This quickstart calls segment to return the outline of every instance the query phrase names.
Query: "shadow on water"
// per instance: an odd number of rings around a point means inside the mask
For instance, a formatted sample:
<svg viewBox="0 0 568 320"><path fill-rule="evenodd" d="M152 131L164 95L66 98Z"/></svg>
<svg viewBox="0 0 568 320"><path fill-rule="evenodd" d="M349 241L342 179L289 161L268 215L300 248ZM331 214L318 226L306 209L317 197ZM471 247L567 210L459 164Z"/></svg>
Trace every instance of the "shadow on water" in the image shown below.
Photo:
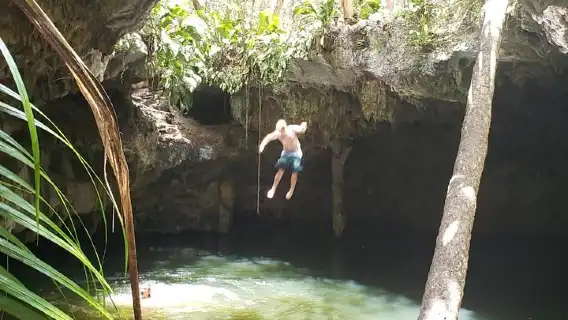
<svg viewBox="0 0 568 320"><path fill-rule="evenodd" d="M418 309L434 247L435 235L420 235L402 230L387 229L351 222L341 240L335 239L329 225L298 225L291 223L272 225L237 225L228 235L190 233L174 235L138 235L138 254L142 285L153 288L152 298L145 301L146 307L161 307L169 310L168 318L172 318L172 311L197 319L415 319ZM461 319L562 319L566 313L563 305L563 288L566 283L565 267L559 254L565 246L564 239L490 239L478 237L474 235L463 308L474 311L480 318L462 312ZM129 286L123 275L123 250L118 233L109 240L109 252L105 261L105 273L117 291L115 301L119 305L129 305ZM61 253L41 243L35 250L44 258L54 263L61 271L79 280L83 271ZM40 284L38 275L26 273L24 279L32 282L35 287L51 290L48 282ZM213 309L223 304L225 311Z"/></svg>

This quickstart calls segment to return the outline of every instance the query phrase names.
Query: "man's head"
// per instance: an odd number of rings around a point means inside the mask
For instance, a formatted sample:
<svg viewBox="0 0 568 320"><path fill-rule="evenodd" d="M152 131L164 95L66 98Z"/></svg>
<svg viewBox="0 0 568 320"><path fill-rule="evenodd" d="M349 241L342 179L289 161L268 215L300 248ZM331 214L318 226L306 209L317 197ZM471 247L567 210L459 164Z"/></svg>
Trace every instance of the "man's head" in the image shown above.
<svg viewBox="0 0 568 320"><path fill-rule="evenodd" d="M276 131L277 131L281 132L285 130L286 126L287 125L285 120L281 119L279 120L278 120L275 127Z"/></svg>

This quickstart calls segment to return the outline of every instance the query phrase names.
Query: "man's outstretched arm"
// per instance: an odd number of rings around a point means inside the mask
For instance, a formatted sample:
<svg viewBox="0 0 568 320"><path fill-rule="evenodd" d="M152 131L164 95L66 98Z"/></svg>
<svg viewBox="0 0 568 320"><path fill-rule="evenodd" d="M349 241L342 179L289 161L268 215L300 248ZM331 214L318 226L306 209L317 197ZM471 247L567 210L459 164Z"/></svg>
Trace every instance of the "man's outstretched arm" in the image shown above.
<svg viewBox="0 0 568 320"><path fill-rule="evenodd" d="M276 132L274 132L267 134L261 142L259 146L259 153L262 153L266 145L270 142L278 139L279 135L279 133L275 131Z"/></svg>
<svg viewBox="0 0 568 320"><path fill-rule="evenodd" d="M303 122L299 125L290 125L289 127L297 133L304 134L306 132L307 128L307 122Z"/></svg>

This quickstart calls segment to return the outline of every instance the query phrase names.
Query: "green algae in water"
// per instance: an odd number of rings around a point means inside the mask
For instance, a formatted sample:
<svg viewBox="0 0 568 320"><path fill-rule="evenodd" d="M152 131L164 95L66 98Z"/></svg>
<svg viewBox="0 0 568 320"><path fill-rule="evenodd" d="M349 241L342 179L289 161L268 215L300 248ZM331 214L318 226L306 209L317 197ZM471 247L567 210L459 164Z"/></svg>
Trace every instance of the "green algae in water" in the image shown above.
<svg viewBox="0 0 568 320"><path fill-rule="evenodd" d="M152 287L152 298L142 300L143 316L148 319L241 320L376 320L415 319L419 311L419 304L402 296L392 294L383 290L359 284L353 281L337 280L316 277L285 262L270 259L208 256L197 259L181 259L175 257L157 264L153 271L141 274L142 281L141 287ZM117 294L112 298L118 307L117 319L132 319L130 289L129 282L121 280L111 283ZM483 320L472 312L461 309L460 320ZM81 314L76 313L76 318L84 320L99 319L98 315L88 313L83 306Z"/></svg>

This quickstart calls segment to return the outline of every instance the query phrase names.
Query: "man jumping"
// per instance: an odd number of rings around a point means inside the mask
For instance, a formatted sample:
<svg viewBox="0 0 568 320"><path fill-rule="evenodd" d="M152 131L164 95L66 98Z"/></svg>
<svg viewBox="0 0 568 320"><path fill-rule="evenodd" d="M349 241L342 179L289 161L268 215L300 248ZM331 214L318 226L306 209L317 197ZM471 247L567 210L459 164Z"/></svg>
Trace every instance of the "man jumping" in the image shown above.
<svg viewBox="0 0 568 320"><path fill-rule="evenodd" d="M267 198L273 198L277 187L283 175L285 169L288 168L292 171L290 189L286 195L286 199L290 199L294 192L297 180L298 172L302 171L302 152L299 140L298 139L297 134L305 134L307 127L307 122L302 122L301 125L287 125L285 120L281 119L276 122L275 131L267 135L262 141L259 146L259 152L262 153L266 145L270 142L275 140L279 140L283 147L280 158L278 160L275 165L278 170L275 175L272 187L267 194Z"/></svg>

